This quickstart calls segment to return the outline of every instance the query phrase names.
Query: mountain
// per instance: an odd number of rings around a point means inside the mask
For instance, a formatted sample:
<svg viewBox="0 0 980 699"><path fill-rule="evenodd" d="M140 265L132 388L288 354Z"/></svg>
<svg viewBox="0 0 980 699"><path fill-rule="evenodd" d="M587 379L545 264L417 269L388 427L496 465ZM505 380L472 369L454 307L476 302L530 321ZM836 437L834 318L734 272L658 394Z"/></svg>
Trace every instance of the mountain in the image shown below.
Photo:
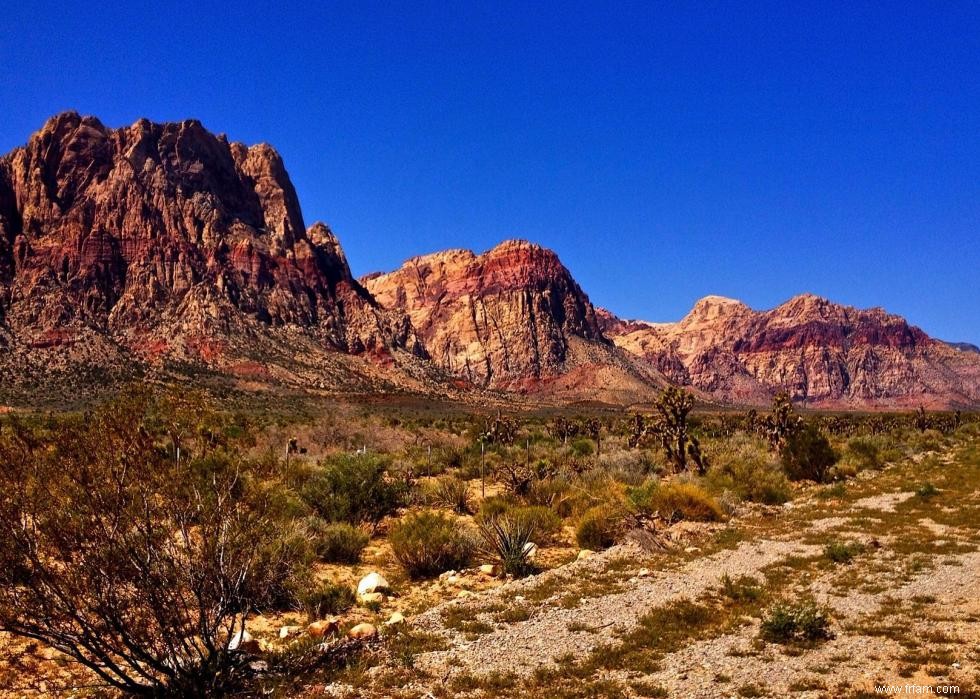
<svg viewBox="0 0 980 699"><path fill-rule="evenodd" d="M565 399L633 401L650 398L654 389L665 384L664 378L621 352L602 334L595 308L554 252L524 240L508 240L479 255L469 250L451 250L411 258L394 272L364 276L360 281L382 306L407 314L433 362L443 370L467 384L489 388L559 395Z"/></svg>
<svg viewBox="0 0 980 699"><path fill-rule="evenodd" d="M26 144L0 159L0 345L5 350L4 372L11 381L62 366L103 364L107 372L131 361L138 364L163 358L217 365L278 352L293 360L319 350L351 354L419 351L407 317L384 310L353 277L336 237L323 223L306 229L297 197L278 152L264 144L249 147L209 133L198 121L156 124L143 119L126 128L108 129L95 119L68 112L50 119Z"/></svg>
<svg viewBox="0 0 980 699"><path fill-rule="evenodd" d="M598 312L603 330L620 347L652 364L677 384L693 386L722 401L738 403L764 403L777 391L788 390L794 399L815 407L935 407L976 405L980 400L980 359L931 338L899 316L878 309L860 310L804 293L769 311L756 311L736 300L712 295L699 300L685 318L675 323L651 323L621 320L606 311Z"/></svg>
<svg viewBox="0 0 980 699"><path fill-rule="evenodd" d="M980 354L980 347L974 344L965 342L944 342L952 348L963 352L967 352L976 354Z"/></svg>
<svg viewBox="0 0 980 699"><path fill-rule="evenodd" d="M668 381L688 386L703 400L761 404L780 388L817 407L906 407L980 404L980 354L933 340L901 318L878 309L858 310L805 294L763 313L724 297L706 296L678 323L625 321L593 305L555 253L525 240L508 240L481 254L459 249L413 257L395 271L355 279L336 235L322 222L306 227L294 188L278 153L266 144L247 146L210 133L197 121L157 124L143 119L128 127L109 129L96 119L67 112L51 118L28 142L0 159L0 401L31 405L83 398L91 388L106 390L127 379L217 381L253 392L285 387L348 394L402 393L479 401L573 402L648 403Z"/></svg>

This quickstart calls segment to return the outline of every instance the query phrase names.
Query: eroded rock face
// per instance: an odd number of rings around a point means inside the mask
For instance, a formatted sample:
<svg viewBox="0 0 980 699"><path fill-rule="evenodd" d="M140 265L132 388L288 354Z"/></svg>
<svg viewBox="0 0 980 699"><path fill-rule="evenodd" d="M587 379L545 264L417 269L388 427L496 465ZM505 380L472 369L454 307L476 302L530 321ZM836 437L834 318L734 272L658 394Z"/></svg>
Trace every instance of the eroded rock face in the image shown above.
<svg viewBox="0 0 980 699"><path fill-rule="evenodd" d="M478 385L505 388L521 381L559 376L568 368L570 338L575 337L607 346L594 309L588 298L553 252L525 241L514 240L503 243L479 256L468 250L451 250L410 259L395 272L367 276L361 281L381 305L407 313L433 361L450 373Z"/></svg>
<svg viewBox="0 0 980 699"><path fill-rule="evenodd" d="M692 385L724 401L758 403L767 401L776 391L788 390L795 400L826 406L926 406L969 405L980 402L980 360L933 339L901 318L879 309L861 310L837 304L807 293L794 298L773 310L758 312L737 301L714 296L703 298L681 322L660 324L621 321L613 316L604 317L603 327L617 345L649 361L677 383Z"/></svg>
<svg viewBox="0 0 980 699"><path fill-rule="evenodd" d="M211 134L195 121L161 124L140 120L128 128L108 129L96 119L69 112L53 117L27 144L0 159L0 323L8 334L31 346L62 344L77 336L99 333L136 352L165 353L176 348L191 354L212 338L294 326L314 335L322 345L351 353L411 345L411 327L404 317L385 313L352 276L336 238L323 223L305 228L297 197L279 155L268 145L245 146Z"/></svg>

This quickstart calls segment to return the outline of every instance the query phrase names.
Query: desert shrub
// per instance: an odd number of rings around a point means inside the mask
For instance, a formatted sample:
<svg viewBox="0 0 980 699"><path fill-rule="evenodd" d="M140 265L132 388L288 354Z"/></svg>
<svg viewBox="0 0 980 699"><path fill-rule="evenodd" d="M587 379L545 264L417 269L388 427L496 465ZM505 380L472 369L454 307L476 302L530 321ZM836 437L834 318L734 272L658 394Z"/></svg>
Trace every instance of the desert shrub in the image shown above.
<svg viewBox="0 0 980 699"><path fill-rule="evenodd" d="M369 534L358 527L345 522L328 522L314 516L306 522L311 536L313 550L321 560L331 563L357 563L369 539Z"/></svg>
<svg viewBox="0 0 980 699"><path fill-rule="evenodd" d="M865 550L864 546L858 542L843 542L836 541L828 543L825 547L824 553L827 558L833 562L846 564L851 562L854 558Z"/></svg>
<svg viewBox="0 0 980 699"><path fill-rule="evenodd" d="M532 483L524 499L530 505L544 506L552 508L562 517L566 517L571 514L572 506L572 498L570 493L571 485L566 477L560 475L554 477L538 480Z"/></svg>
<svg viewBox="0 0 980 699"><path fill-rule="evenodd" d="M780 452L781 460L787 475L791 480L810 480L818 482L825 482L829 469L837 462L837 456L826 436L813 424L807 423L787 437Z"/></svg>
<svg viewBox="0 0 980 699"><path fill-rule="evenodd" d="M459 478L449 476L438 479L432 487L432 497L435 504L447 507L460 514L468 514L472 513L468 484Z"/></svg>
<svg viewBox="0 0 980 699"><path fill-rule="evenodd" d="M581 437L573 440L570 444L570 449L573 454L578 457L587 457L592 455L595 450L594 444L589 438Z"/></svg>
<svg viewBox="0 0 980 699"><path fill-rule="evenodd" d="M881 457L881 451L879 447L878 440L870 437L853 437L848 442L843 458L853 463L857 471L868 469L879 469L883 464Z"/></svg>
<svg viewBox="0 0 980 699"><path fill-rule="evenodd" d="M781 504L789 500L791 496L790 484L780 465L771 459L763 446L743 441L734 451L717 459L716 465L709 470L705 481L714 492L731 491L742 500L767 504Z"/></svg>
<svg viewBox="0 0 980 699"><path fill-rule="evenodd" d="M656 462L649 451L644 450L614 451L608 450L597 459L599 466L607 471L611 477L620 482L633 486L642 484L650 475L658 471L662 470L662 466Z"/></svg>
<svg viewBox="0 0 980 699"><path fill-rule="evenodd" d="M726 572L721 579L722 586L721 591L724 596L737 603L754 602L760 599L762 595L762 589L757 580L750 576L744 575L734 579Z"/></svg>
<svg viewBox="0 0 980 699"><path fill-rule="evenodd" d="M608 548L615 543L619 530L622 517L620 512L607 505L600 505L587 510L580 519L576 529L576 541L579 547L584 549L597 550Z"/></svg>
<svg viewBox="0 0 980 699"><path fill-rule="evenodd" d="M716 500L695 482L675 480L665 482L651 480L642 486L627 491L628 500L639 514L649 516L658 515L669 523L683 520L700 521L720 521L724 519L724 513Z"/></svg>
<svg viewBox="0 0 980 699"><path fill-rule="evenodd" d="M533 526L529 521L516 519L506 515L479 522L480 547L482 552L494 558L501 566L502 572L517 577L525 577L535 571L532 542L535 532Z"/></svg>
<svg viewBox="0 0 980 699"><path fill-rule="evenodd" d="M928 482L918 488L916 492L919 498L926 499L939 495L940 491L935 485L930 482Z"/></svg>
<svg viewBox="0 0 980 699"><path fill-rule="evenodd" d="M486 519L501 515L508 511L518 503L517 499L509 495L493 495L481 500L477 517L479 519Z"/></svg>
<svg viewBox="0 0 980 699"><path fill-rule="evenodd" d="M331 522L345 521L353 524L364 523L376 523L398 507L405 491L403 484L386 479L387 461L378 456L345 454L325 460L309 477L302 487L301 496L321 518Z"/></svg>
<svg viewBox="0 0 980 699"><path fill-rule="evenodd" d="M196 461L208 452L211 441L207 433L190 431L178 441L157 426L174 423L146 389L130 389L83 420L52 421L41 434L18 424L8 424L0 434L0 625L0 630L46 643L92 670L103 682L126 693L211 696L236 685L240 665L228 650L229 640L244 627L245 616L300 566L293 543L284 540L282 522L277 518L266 489L256 488L256 481L274 479L275 473L258 473L229 446L222 460ZM30 574L12 580L14 571Z"/></svg>
<svg viewBox="0 0 980 699"><path fill-rule="evenodd" d="M771 642L784 643L799 641L817 641L831 638L829 619L826 613L810 601L794 605L780 603L771 608L763 617L760 628L760 634L763 639Z"/></svg>
<svg viewBox="0 0 980 699"><path fill-rule="evenodd" d="M316 584L301 594L300 601L304 610L310 618L318 619L333 615L341 614L354 606L356 599L354 591L349 586L326 582Z"/></svg>
<svg viewBox="0 0 980 699"><path fill-rule="evenodd" d="M472 552L472 543L454 518L438 512L424 511L410 514L393 526L389 534L389 539L394 555L412 578L423 578L432 576L448 570L466 567L470 563Z"/></svg>
<svg viewBox="0 0 980 699"><path fill-rule="evenodd" d="M550 543L562 529L562 521L560 516L552 509L548 507L531 505L512 508L507 514L511 519L526 526L532 531L534 540L540 543Z"/></svg>

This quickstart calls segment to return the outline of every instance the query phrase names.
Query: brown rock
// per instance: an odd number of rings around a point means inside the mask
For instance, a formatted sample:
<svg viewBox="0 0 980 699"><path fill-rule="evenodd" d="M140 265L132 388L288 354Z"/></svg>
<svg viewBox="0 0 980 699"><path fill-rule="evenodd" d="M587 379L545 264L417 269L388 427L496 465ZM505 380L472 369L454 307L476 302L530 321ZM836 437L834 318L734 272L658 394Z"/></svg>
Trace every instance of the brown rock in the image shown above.
<svg viewBox="0 0 980 699"><path fill-rule="evenodd" d="M377 629L374 625L367 623L360 623L351 628L348 632L348 637L356 639L366 640L377 636Z"/></svg>
<svg viewBox="0 0 980 699"><path fill-rule="evenodd" d="M330 619L320 620L313 622L307 626L307 633L313 638L323 638L327 636L335 634L340 631L339 619L335 618Z"/></svg>
<svg viewBox="0 0 980 699"><path fill-rule="evenodd" d="M686 317L677 323L654 324L620 320L605 311L599 314L603 328L618 346L651 363L673 381L693 387L725 402L766 404L776 392L787 390L794 400L816 407L897 407L972 405L980 401L980 359L931 338L902 318L879 309L858 310L805 293L769 311L755 311L738 301L710 295L699 301Z"/></svg>

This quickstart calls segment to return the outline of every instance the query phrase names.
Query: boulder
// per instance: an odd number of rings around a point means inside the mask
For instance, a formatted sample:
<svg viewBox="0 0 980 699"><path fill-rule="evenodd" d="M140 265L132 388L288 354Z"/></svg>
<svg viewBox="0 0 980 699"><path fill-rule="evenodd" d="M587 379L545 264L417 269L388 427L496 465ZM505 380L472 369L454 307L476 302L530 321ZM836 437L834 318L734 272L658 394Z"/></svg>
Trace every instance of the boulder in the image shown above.
<svg viewBox="0 0 980 699"><path fill-rule="evenodd" d="M326 636L336 634L339 630L339 619L335 618L315 621L307 626L307 633L313 638L322 638Z"/></svg>
<svg viewBox="0 0 980 699"><path fill-rule="evenodd" d="M377 636L377 628L373 625L369 623L360 623L350 629L347 634L348 638L363 640L369 639Z"/></svg>
<svg viewBox="0 0 980 699"><path fill-rule="evenodd" d="M397 625L405 623L405 619L404 615L400 612L395 611L389 618L386 624L390 626Z"/></svg>
<svg viewBox="0 0 980 699"><path fill-rule="evenodd" d="M363 595L378 592L386 592L390 587L388 581L377 572L371 572L360 580L357 587L357 593L358 597L363 597Z"/></svg>
<svg viewBox="0 0 980 699"><path fill-rule="evenodd" d="M300 626L292 625L288 625L280 627L279 636L280 639L285 639L291 636L298 635L302 630Z"/></svg>

